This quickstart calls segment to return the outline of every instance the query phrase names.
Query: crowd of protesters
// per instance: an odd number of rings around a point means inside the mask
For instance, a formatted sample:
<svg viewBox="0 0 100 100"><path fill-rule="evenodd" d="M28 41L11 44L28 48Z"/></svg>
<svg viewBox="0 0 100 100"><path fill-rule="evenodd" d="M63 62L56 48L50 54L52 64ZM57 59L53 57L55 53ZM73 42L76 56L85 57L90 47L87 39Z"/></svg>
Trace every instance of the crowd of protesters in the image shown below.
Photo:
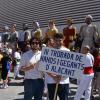
<svg viewBox="0 0 100 100"><path fill-rule="evenodd" d="M87 15L85 18L85 24L81 26L80 31L81 32L77 33L77 29L73 24L73 20L69 17L66 21L67 25L62 31L62 33L59 33L59 31L56 26L54 21L50 20L48 24L48 28L45 33L42 33L42 31L38 22L33 22L33 29L29 31L28 24L23 24L23 32L19 33L16 31L17 25L13 24L9 30L9 26L5 26L1 37L2 43L1 41L0 48L0 59L2 67L2 74L1 74L3 81L2 88L7 88L8 86L8 82L9 80L8 75L13 68L14 68L14 79L18 78L19 76L19 70L24 72L24 100L32 100L33 95L34 96L34 100L42 100L42 97L44 89L47 88L48 96L49 100L54 100L55 91L56 85L57 82L58 84L58 88L56 96L57 95L58 95L60 100L68 100L69 90L69 86L70 82L69 77L65 78L63 78L60 76L55 74L49 73L44 73L38 70L40 57L41 57L41 53L42 47L46 46L50 48L52 48L69 51L77 52L85 54L87 62L86 61L85 67L83 71L83 75L80 81L77 92L75 96L74 100L80 100L81 96L85 91L85 100L90 100L90 97L94 98L93 97L93 92L96 91L98 92L100 98L100 36L96 25L92 23L93 19L92 15ZM55 100L57 99L55 96Z"/></svg>

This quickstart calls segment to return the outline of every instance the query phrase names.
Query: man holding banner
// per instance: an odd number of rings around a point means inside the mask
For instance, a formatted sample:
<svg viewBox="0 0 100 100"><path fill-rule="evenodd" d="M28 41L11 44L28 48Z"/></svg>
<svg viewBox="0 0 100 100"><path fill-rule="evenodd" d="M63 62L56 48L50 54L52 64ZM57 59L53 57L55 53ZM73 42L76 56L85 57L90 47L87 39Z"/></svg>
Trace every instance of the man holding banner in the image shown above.
<svg viewBox="0 0 100 100"><path fill-rule="evenodd" d="M54 37L54 44L55 42L54 46L51 46L42 48L41 58L40 59L39 66L39 70L43 71L47 73L46 75L46 79L48 90L49 96L49 100L55 100L57 99L57 95L59 96L60 100L68 100L69 84L69 77L74 78L76 79L81 77L83 69L84 69L85 63L86 55L81 53L70 52L70 50L63 46L63 35L61 34L55 34Z"/></svg>
<svg viewBox="0 0 100 100"><path fill-rule="evenodd" d="M59 75L48 73L47 84L49 96L49 100L56 100L57 98L57 94L59 96L60 100L68 100L69 85L69 77L65 78L63 78ZM70 51L70 50L64 47L63 44L63 35L61 34L55 34L54 38L55 44L55 48L58 49L63 50Z"/></svg>

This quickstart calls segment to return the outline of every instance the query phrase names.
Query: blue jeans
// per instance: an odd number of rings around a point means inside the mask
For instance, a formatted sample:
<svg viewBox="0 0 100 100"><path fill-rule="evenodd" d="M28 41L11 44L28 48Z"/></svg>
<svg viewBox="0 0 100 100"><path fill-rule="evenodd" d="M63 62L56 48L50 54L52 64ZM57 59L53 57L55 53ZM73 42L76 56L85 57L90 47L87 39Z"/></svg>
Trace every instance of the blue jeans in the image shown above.
<svg viewBox="0 0 100 100"><path fill-rule="evenodd" d="M34 96L34 100L42 100L42 98L44 87L44 83L43 79L25 79L24 82L24 100L32 100L33 95Z"/></svg>
<svg viewBox="0 0 100 100"><path fill-rule="evenodd" d="M58 86L57 95L59 96L60 100L68 100L69 86L69 84L59 84ZM50 84L46 85L48 86L49 100L53 100L55 91L56 84ZM57 100L57 99L56 98L56 100Z"/></svg>

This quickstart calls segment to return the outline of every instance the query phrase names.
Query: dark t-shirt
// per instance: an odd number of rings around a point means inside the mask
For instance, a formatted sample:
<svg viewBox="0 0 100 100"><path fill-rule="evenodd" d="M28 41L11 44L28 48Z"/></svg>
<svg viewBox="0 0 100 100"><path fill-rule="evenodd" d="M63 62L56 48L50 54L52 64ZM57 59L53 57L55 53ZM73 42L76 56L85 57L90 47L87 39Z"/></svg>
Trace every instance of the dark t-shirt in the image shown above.
<svg viewBox="0 0 100 100"><path fill-rule="evenodd" d="M2 71L8 71L10 68L10 58L8 57L3 57L1 60L2 67Z"/></svg>
<svg viewBox="0 0 100 100"><path fill-rule="evenodd" d="M14 34L11 34L10 38L10 42L15 42L17 38L17 37L16 33L12 33Z"/></svg>
<svg viewBox="0 0 100 100"><path fill-rule="evenodd" d="M2 42L8 42L9 40L9 33L7 32L5 33L3 33L2 38Z"/></svg>
<svg viewBox="0 0 100 100"><path fill-rule="evenodd" d="M94 71L96 72L100 72L100 56L96 56L98 57L95 57L94 62Z"/></svg>

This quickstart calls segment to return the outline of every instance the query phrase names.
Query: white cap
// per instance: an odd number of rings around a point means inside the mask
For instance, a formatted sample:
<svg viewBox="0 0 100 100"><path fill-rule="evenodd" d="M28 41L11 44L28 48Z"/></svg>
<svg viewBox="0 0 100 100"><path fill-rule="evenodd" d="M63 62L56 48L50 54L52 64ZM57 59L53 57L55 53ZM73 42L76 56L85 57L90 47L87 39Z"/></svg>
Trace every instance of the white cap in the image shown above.
<svg viewBox="0 0 100 100"><path fill-rule="evenodd" d="M90 46L89 45L85 45L84 48L88 48L86 49L90 50Z"/></svg>

